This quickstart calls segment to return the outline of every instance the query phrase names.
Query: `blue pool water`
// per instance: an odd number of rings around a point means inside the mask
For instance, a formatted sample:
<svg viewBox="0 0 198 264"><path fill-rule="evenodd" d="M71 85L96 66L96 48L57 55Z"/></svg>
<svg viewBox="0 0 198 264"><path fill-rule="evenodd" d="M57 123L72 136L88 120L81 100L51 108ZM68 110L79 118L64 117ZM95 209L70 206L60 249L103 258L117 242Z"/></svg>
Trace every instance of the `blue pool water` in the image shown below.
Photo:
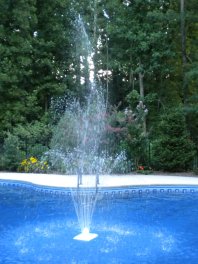
<svg viewBox="0 0 198 264"><path fill-rule="evenodd" d="M80 232L69 190L59 190L41 189L24 185L0 184L0 263L5 264L49 264L132 264L156 264L175 264L180 263L187 264L198 264L198 189L189 187L149 187L109 190L101 191L94 214L91 231L99 235L95 240L88 242L77 241L72 238Z"/></svg>

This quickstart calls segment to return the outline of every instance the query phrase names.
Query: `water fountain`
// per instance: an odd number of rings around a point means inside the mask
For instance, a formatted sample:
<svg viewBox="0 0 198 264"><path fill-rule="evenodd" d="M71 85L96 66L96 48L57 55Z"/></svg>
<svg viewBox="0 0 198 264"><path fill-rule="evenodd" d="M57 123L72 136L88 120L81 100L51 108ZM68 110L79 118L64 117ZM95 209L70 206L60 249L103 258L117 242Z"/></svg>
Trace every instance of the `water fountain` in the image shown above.
<svg viewBox="0 0 198 264"><path fill-rule="evenodd" d="M79 235L75 236L73 239L89 241L98 236L95 234L90 233L90 229L92 217L98 195L99 175L104 169L104 159L100 154L100 140L103 134L105 126L105 121L104 119L106 110L104 96L101 87L96 84L94 69L93 57L94 53L91 46L84 24L80 16L79 16L76 22L76 28L79 35L78 37L81 41L80 45L81 47L78 53L82 74L81 78L82 86L84 83L83 70L87 65L88 69L88 74L86 84L86 88L88 91L82 103L77 100L73 100L66 109L65 113L58 125L52 141L53 149L50 154L52 157L53 162L62 162L63 166L68 166L70 163L70 168L69 172L77 174L77 179L76 188L72 188L72 196L81 231ZM67 138L69 133L69 141L73 142L68 143L65 137L65 133Z"/></svg>

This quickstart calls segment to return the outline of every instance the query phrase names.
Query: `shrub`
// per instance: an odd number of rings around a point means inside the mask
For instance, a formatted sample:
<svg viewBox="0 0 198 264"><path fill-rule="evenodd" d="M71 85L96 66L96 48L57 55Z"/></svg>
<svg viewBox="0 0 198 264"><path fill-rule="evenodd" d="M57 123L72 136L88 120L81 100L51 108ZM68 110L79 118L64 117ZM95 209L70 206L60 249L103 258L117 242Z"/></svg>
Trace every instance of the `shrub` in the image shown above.
<svg viewBox="0 0 198 264"><path fill-rule="evenodd" d="M106 136L108 143L108 148L110 145L110 156L116 156L117 153L125 152L127 157L128 161L132 162L135 167L140 163L148 164L147 149L147 145L148 141L147 139L147 135L144 131L143 125L145 117L147 114L147 110L145 106L141 100L134 111L130 108L123 111L118 111L117 108L113 108L108 118L107 123L107 131Z"/></svg>
<svg viewBox="0 0 198 264"><path fill-rule="evenodd" d="M40 159L44 153L45 154L48 150L48 148L46 145L49 141L51 133L51 129L45 124L41 122L36 121L36 122L30 124L22 125L18 125L12 129L12 132L9 132L6 137L3 144L3 148L0 159L1 165L1 169L3 170L16 171L20 164L21 160L31 156L34 156Z"/></svg>
<svg viewBox="0 0 198 264"><path fill-rule="evenodd" d="M14 170L14 171L18 168L21 158L22 160L25 156L25 152L20 150L20 143L18 137L9 133L8 132L7 137L4 142L3 149L2 162L2 166L4 170L8 170L10 171Z"/></svg>
<svg viewBox="0 0 198 264"><path fill-rule="evenodd" d="M155 168L159 170L170 171L174 172L175 171L185 171L191 168L192 164L192 160L195 153L195 147L186 128L185 117L182 110L174 109L173 110L164 114L159 124L159 131L158 138L153 144L153 152L154 164Z"/></svg>

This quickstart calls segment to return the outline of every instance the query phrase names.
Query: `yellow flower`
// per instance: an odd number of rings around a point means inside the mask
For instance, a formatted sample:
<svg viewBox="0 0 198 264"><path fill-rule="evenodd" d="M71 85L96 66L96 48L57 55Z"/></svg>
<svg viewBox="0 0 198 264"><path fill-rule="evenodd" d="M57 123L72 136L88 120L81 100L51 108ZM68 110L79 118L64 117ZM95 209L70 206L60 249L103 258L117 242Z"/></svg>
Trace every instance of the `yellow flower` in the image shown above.
<svg viewBox="0 0 198 264"><path fill-rule="evenodd" d="M48 162L46 161L41 161L36 158L37 157L31 156L30 158L22 160L20 164L19 171L32 172L39 172L46 171L48 168Z"/></svg>
<svg viewBox="0 0 198 264"><path fill-rule="evenodd" d="M34 157L30 157L30 160L32 164L36 163L37 161L38 160Z"/></svg>
<svg viewBox="0 0 198 264"><path fill-rule="evenodd" d="M28 163L27 160L28 159L24 159L21 163L22 166L24 166Z"/></svg>

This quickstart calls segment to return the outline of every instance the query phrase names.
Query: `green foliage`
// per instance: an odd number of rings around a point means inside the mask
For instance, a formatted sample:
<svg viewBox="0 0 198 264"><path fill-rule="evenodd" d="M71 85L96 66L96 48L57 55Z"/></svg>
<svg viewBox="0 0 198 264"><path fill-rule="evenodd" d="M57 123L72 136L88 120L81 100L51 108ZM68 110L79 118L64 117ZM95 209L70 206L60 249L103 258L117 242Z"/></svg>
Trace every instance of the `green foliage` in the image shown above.
<svg viewBox="0 0 198 264"><path fill-rule="evenodd" d="M110 13L110 19L107 28L107 33L109 37L109 63L114 71L116 80L119 75L122 79L121 84L115 82L118 91L121 87L129 90L129 92L135 87L139 87L138 79L138 75L140 72L144 74L145 84L148 84L149 92L153 87L149 84L153 81L151 79L155 78L155 86L159 86L158 80L165 79L172 69L172 65L167 63L170 57L173 57L175 52L172 48L171 38L175 28L175 20L170 18L168 14L169 8L169 1L147 3L138 1L133 1L127 6L119 1L114 1L113 4L108 2L107 7L107 12Z"/></svg>
<svg viewBox="0 0 198 264"><path fill-rule="evenodd" d="M0 44L0 55L1 59L0 64L0 134L5 137L7 131L11 131L14 125L28 123L41 118L47 110L49 106L50 98L55 95L63 93L66 88L65 72L70 63L71 53L69 52L70 42L69 38L70 34L69 20L70 16L66 13L71 2L67 0L50 1L52 0L42 1L28 0L10 1L2 0L0 4Z"/></svg>
<svg viewBox="0 0 198 264"><path fill-rule="evenodd" d="M39 144L47 146L49 143L51 137L52 131L52 127L44 122L38 121L36 121L31 123L23 125L20 124L13 128L13 134L17 136L20 140L20 141L25 143L25 142L31 147L32 147L36 144Z"/></svg>
<svg viewBox="0 0 198 264"><path fill-rule="evenodd" d="M127 94L126 99L126 100L129 105L131 109L134 109L139 101L141 100L140 95L137 91L138 90L133 89L135 90L133 90Z"/></svg>
<svg viewBox="0 0 198 264"><path fill-rule="evenodd" d="M139 102L137 106L133 112L130 108L120 112L117 108L113 108L111 113L108 118L107 135L106 134L107 140L107 146L112 146L107 148L109 149L110 155L116 156L117 153L121 153L122 151L126 152L127 159L137 167L141 163L148 164L147 149L147 137L143 130L143 124L144 118L147 113L142 102Z"/></svg>
<svg viewBox="0 0 198 264"><path fill-rule="evenodd" d="M186 126L184 113L180 110L176 109L172 109L163 115L161 120L159 124L159 133L158 137L153 144L154 165L157 169L161 170L170 171L184 171L188 170L192 168L192 163L195 152L195 147L191 139Z"/></svg>
<svg viewBox="0 0 198 264"><path fill-rule="evenodd" d="M20 149L20 143L18 137L9 133L8 133L7 137L5 140L3 147L3 156L2 161L3 169L5 169L11 171L15 170L17 169L19 165L21 160L25 157L25 152Z"/></svg>
<svg viewBox="0 0 198 264"><path fill-rule="evenodd" d="M147 136L143 133L142 128L140 125L136 125L132 124L128 126L128 132L125 139L125 144L127 152L134 161L135 168L137 168L139 164L148 164L148 160L147 153L148 155L147 148Z"/></svg>
<svg viewBox="0 0 198 264"><path fill-rule="evenodd" d="M20 148L26 153L26 157L34 156L38 158L41 158L44 153L48 151L49 147L48 147L51 136L52 130L50 126L44 123L36 121L36 122L29 124L23 126L21 125L16 126L13 130L13 135L17 136L19 140L20 144Z"/></svg>
<svg viewBox="0 0 198 264"><path fill-rule="evenodd" d="M1 162L3 169L16 171L19 166L20 162L26 157L34 156L40 158L47 152L49 148L47 146L49 142L49 138L51 137L51 130L48 126L43 123L36 121L36 122L22 126L23 125L19 125L13 128L13 131L8 133L3 145L2 160Z"/></svg>

